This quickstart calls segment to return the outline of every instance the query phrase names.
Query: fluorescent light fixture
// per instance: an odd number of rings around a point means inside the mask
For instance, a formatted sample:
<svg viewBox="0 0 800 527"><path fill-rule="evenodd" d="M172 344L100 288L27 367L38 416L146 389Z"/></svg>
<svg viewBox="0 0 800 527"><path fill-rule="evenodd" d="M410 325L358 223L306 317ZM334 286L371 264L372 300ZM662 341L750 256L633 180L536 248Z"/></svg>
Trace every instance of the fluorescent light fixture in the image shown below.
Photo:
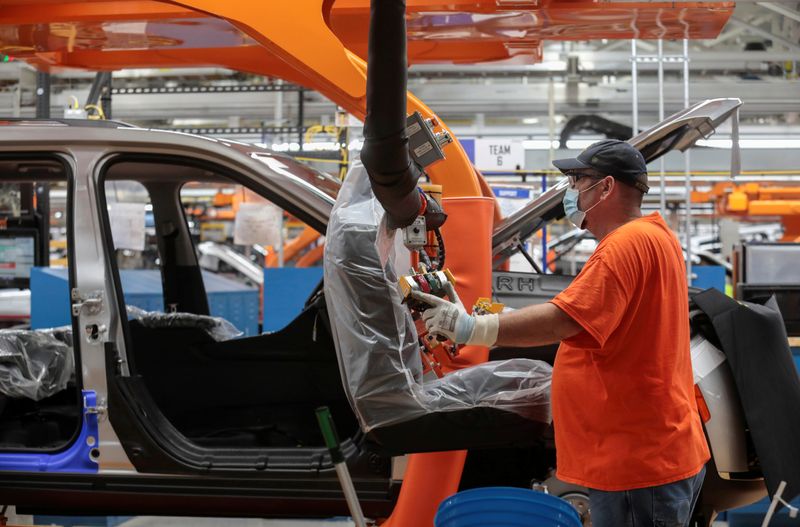
<svg viewBox="0 0 800 527"><path fill-rule="evenodd" d="M697 141L696 146L713 148L717 148L730 149L732 146L732 140L728 139L708 139L702 140L702 139ZM741 145L741 139L740 141L740 147Z"/></svg>
<svg viewBox="0 0 800 527"><path fill-rule="evenodd" d="M332 142L323 142L303 143L303 149L307 151L338 151L340 147L340 144L336 142Z"/></svg>
<svg viewBox="0 0 800 527"><path fill-rule="evenodd" d="M539 123L541 119L534 117L528 117L522 119L522 123L530 125Z"/></svg>
<svg viewBox="0 0 800 527"><path fill-rule="evenodd" d="M568 149L583 149L598 141L595 139L575 139L573 140L568 140L566 145Z"/></svg>
<svg viewBox="0 0 800 527"><path fill-rule="evenodd" d="M740 148L747 149L795 149L800 148L800 139L776 138L740 138L739 142ZM705 147L725 149L730 149L732 146L732 139L709 139L707 140L699 140L695 145Z"/></svg>
<svg viewBox="0 0 800 527"><path fill-rule="evenodd" d="M307 143L303 143L303 151L339 151L340 148L347 146L343 143L333 142L311 142ZM289 143L285 142L280 144L276 143L271 145L273 151L284 152L290 151L295 152L300 150L299 144L295 142Z"/></svg>
<svg viewBox="0 0 800 527"><path fill-rule="evenodd" d="M552 147L553 148L558 148L559 144L559 141L541 140L538 139L534 140L526 140L522 141L522 145L525 150L548 150Z"/></svg>

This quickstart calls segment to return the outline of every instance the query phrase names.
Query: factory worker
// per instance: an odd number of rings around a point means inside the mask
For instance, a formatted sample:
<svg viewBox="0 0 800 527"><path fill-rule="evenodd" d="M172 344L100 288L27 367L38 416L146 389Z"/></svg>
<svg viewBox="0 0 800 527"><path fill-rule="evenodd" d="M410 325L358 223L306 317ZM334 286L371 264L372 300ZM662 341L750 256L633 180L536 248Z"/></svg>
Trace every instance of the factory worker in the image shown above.
<svg viewBox="0 0 800 527"><path fill-rule="evenodd" d="M469 315L460 304L417 292L415 297L433 306L423 314L428 330L458 343L486 346L531 347L560 342L552 378L552 406L557 456L557 478L589 488L592 519L594 527L687 526L700 490L710 455L695 402L691 361L686 271L681 245L658 212L643 217L641 210L643 195L648 191L646 162L640 152L624 141L608 140L593 144L575 158L558 160L553 164L569 178L570 186L563 200L566 216L576 227L588 229L600 243L572 284L549 302L498 315Z"/></svg>

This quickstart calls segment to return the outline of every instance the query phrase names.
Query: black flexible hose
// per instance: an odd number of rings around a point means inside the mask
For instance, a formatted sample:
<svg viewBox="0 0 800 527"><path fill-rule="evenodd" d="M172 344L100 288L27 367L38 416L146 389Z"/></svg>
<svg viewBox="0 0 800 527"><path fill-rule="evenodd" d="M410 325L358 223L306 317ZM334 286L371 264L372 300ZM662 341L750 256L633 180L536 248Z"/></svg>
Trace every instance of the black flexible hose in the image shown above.
<svg viewBox="0 0 800 527"><path fill-rule="evenodd" d="M445 261L445 246L443 238L439 229L437 228L433 230L438 244L438 269L440 270L444 269Z"/></svg>
<svg viewBox="0 0 800 527"><path fill-rule="evenodd" d="M364 133L365 139L361 154L361 158L370 178L374 194L386 211L389 226L395 228L409 226L421 212L423 196L416 190L418 180L423 172L411 157L405 132L407 109L407 51L405 14L406 10L405 0L371 0L367 81L367 108Z"/></svg>

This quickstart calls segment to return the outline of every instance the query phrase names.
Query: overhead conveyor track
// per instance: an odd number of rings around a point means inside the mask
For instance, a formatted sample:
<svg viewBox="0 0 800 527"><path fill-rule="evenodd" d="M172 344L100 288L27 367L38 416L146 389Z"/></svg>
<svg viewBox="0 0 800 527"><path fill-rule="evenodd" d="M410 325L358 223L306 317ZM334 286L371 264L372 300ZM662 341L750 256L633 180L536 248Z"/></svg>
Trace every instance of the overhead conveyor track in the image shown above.
<svg viewBox="0 0 800 527"><path fill-rule="evenodd" d="M292 92L303 91L303 87L291 84L277 83L269 84L222 85L184 86L141 87L127 88L114 88L111 93L114 95L141 95L174 94L217 93L237 93L260 92Z"/></svg>

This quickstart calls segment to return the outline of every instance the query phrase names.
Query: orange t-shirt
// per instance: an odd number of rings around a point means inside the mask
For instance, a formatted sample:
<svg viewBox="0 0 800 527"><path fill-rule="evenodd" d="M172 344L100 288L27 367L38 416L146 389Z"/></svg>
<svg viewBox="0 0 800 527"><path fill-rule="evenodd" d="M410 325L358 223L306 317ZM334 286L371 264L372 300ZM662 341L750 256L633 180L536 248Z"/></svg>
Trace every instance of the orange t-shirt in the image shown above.
<svg viewBox="0 0 800 527"><path fill-rule="evenodd" d="M686 272L682 251L677 239L657 212L627 223L605 237L580 273L568 288L551 301L582 326L584 331L562 342L557 354L552 378L552 404L557 454L557 476L561 480L604 491L628 490L670 483L696 475L710 457L695 400L691 361Z"/></svg>

